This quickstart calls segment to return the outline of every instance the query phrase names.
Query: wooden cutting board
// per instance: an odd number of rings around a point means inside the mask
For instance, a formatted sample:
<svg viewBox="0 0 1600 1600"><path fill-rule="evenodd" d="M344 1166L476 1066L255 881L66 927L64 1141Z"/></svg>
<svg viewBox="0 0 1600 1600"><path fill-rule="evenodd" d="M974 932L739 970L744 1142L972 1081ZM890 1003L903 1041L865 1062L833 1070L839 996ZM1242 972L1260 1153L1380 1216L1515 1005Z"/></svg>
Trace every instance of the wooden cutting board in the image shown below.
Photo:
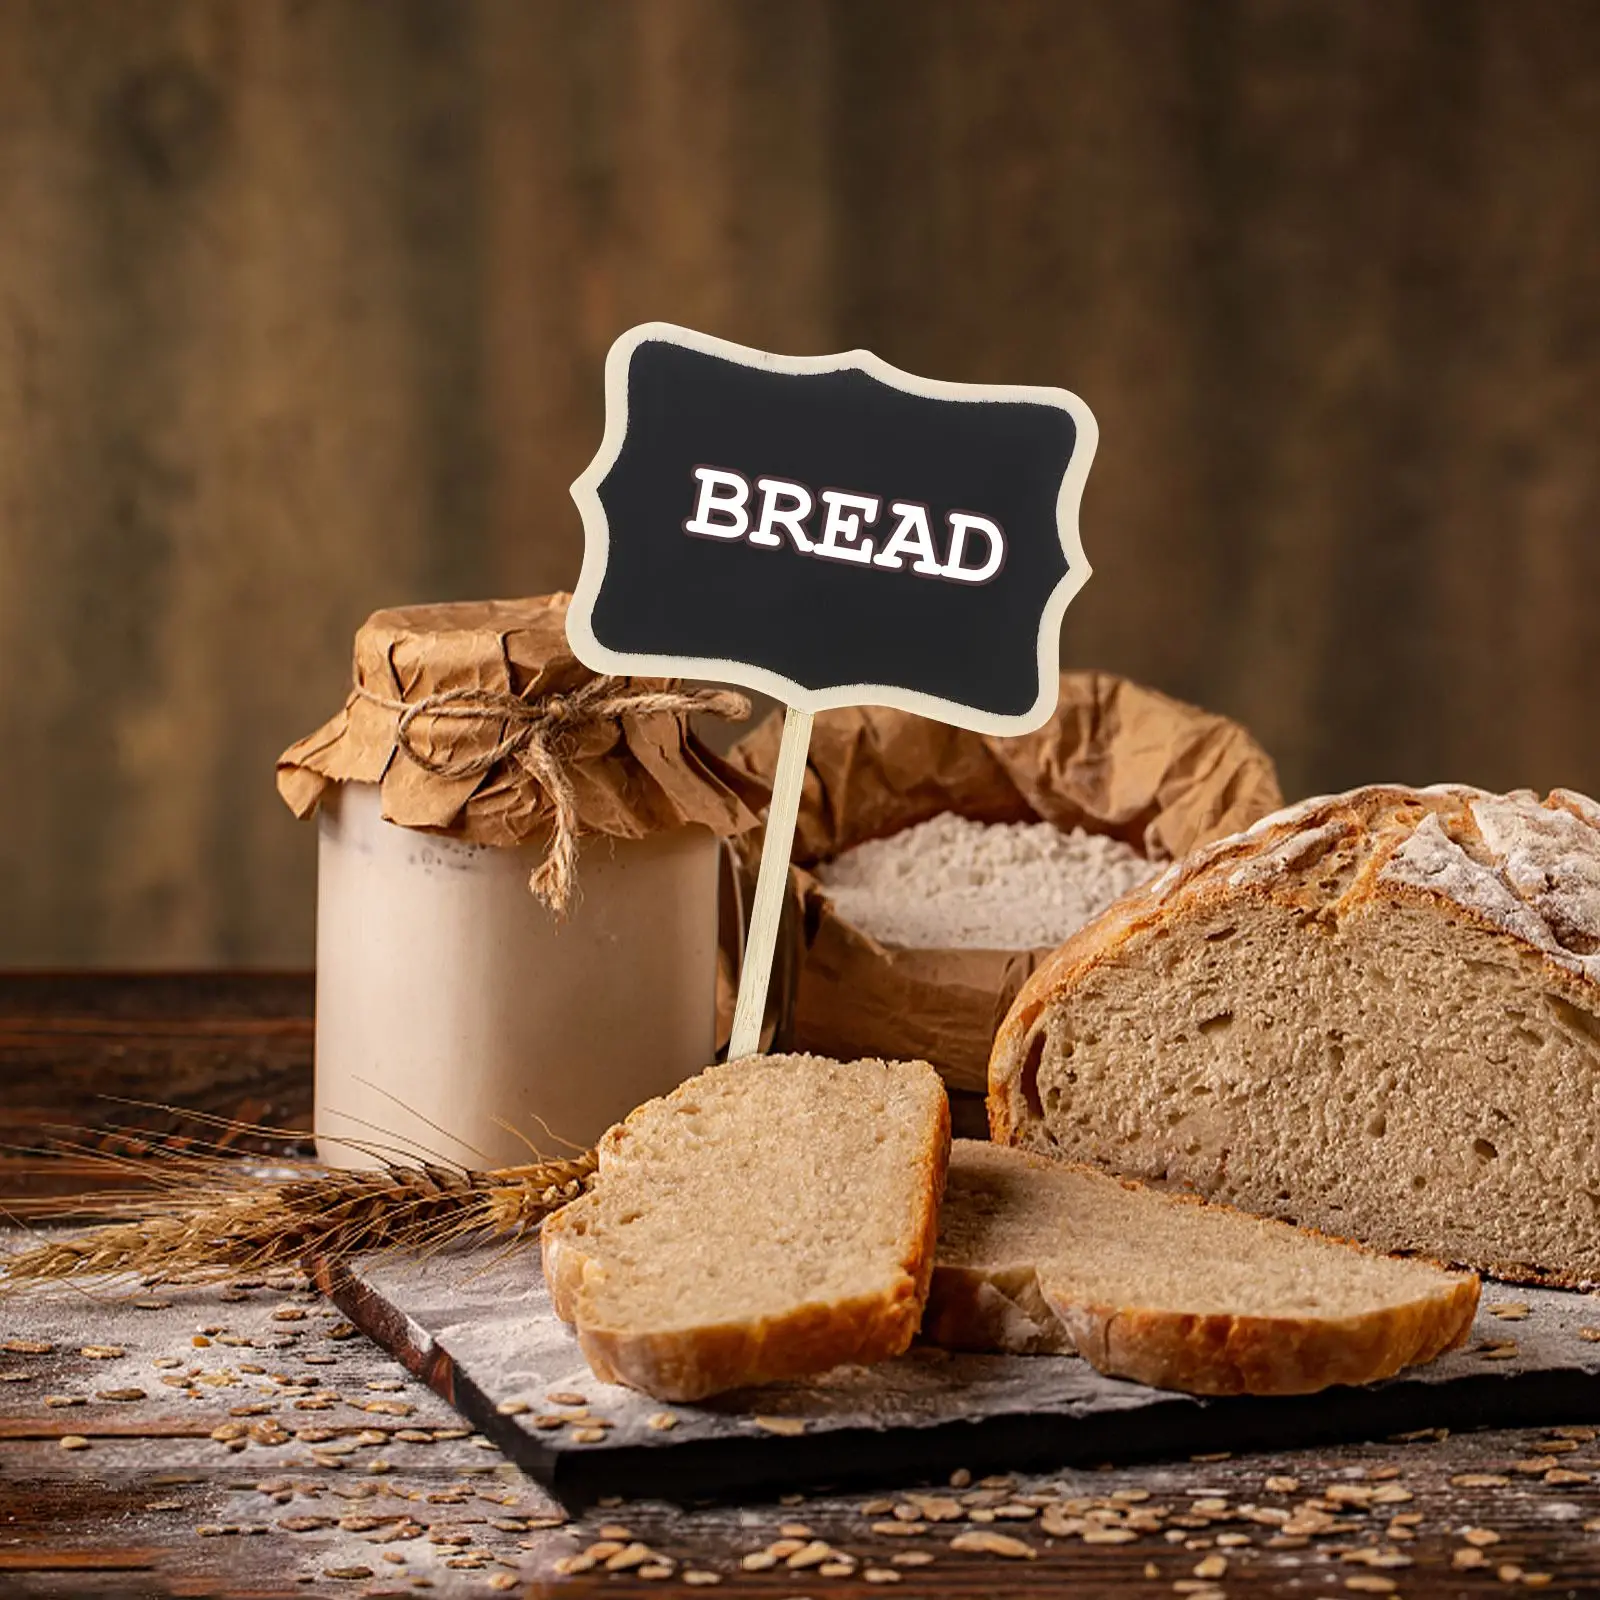
<svg viewBox="0 0 1600 1600"><path fill-rule="evenodd" d="M1468 1345L1429 1365L1379 1384L1303 1397L1206 1399L1170 1393L1103 1376L1077 1358L955 1354L920 1347L892 1362L726 1395L698 1405L666 1404L593 1378L573 1337L552 1311L535 1248L438 1255L426 1260L366 1259L347 1269L315 1263L315 1279L349 1318L429 1384L519 1465L573 1507L610 1495L687 1500L746 1495L805 1485L940 1478L959 1466L978 1473L1141 1457L1172 1457L1394 1435L1421 1429L1570 1423L1600 1420L1600 1344L1580 1336L1585 1327L1600 1333L1600 1300L1585 1294L1489 1285ZM1487 1308L1509 1302L1529 1308L1525 1319L1503 1320Z"/></svg>

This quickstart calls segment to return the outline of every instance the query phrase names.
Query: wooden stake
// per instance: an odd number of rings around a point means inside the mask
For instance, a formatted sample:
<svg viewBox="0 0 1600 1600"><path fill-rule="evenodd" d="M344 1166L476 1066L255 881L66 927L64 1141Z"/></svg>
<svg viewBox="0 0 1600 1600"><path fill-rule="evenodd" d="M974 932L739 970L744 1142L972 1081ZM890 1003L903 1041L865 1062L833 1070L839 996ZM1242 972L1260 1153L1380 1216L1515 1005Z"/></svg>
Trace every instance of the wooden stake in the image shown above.
<svg viewBox="0 0 1600 1600"><path fill-rule="evenodd" d="M813 718L812 713L788 707L786 713L768 816L728 1052L729 1061L758 1053L772 963L787 882L795 825L802 791Z"/></svg>

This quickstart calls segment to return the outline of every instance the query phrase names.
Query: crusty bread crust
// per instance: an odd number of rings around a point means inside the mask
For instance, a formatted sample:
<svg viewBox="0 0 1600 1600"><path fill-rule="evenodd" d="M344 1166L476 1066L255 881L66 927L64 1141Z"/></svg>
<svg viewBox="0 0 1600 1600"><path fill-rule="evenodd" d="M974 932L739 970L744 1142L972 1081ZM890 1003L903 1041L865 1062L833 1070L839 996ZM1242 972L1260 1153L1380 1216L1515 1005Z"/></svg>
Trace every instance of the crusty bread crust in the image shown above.
<svg viewBox="0 0 1600 1600"><path fill-rule="evenodd" d="M1158 1387L1203 1395L1287 1395L1376 1381L1456 1347L1469 1336L1481 1289L1477 1276L1439 1274L1432 1292L1408 1302L1345 1318L1184 1313L1158 1308L1087 1303L1074 1297L1063 1270L1044 1260L1000 1273L961 1262L937 1262L924 1321L923 1338L948 1348L1030 1354L1077 1352L1103 1373ZM1228 1213L1234 1209L1182 1193L1160 1193L1130 1180L1113 1180L1095 1168L1018 1151L1011 1152L1017 1162L1047 1171L1076 1170L1098 1183L1117 1182L1127 1191L1155 1193L1162 1203ZM1301 1229L1308 1239L1334 1243L1370 1257L1364 1247Z"/></svg>
<svg viewBox="0 0 1600 1600"><path fill-rule="evenodd" d="M584 1318L582 1289L587 1277L608 1270L575 1242L573 1228L589 1196L573 1202L542 1224L541 1259L556 1313L573 1327L586 1359L601 1381L623 1384L665 1400L688 1402L733 1389L819 1372L844 1363L870 1364L905 1352L918 1331L931 1280L950 1145L949 1103L940 1095L935 1126L916 1163L919 1202L909 1246L899 1263L901 1273L883 1294L799 1305L783 1315L651 1333L600 1326ZM608 1131L600 1143L598 1182L603 1184L608 1153L614 1158L623 1141L626 1122Z"/></svg>
<svg viewBox="0 0 1600 1600"><path fill-rule="evenodd" d="M1562 821L1578 839L1587 873L1600 861L1600 805L1580 794L1556 789L1543 802L1526 790L1503 797L1465 786L1376 785L1299 803L1190 855L1077 933L1029 977L998 1031L989 1063L988 1116L995 1142L1030 1144L1042 1120L1027 1095L1030 1054L1036 1064L1043 1021L1051 1007L1068 1007L1084 982L1137 942L1175 933L1227 910L1229 917L1256 907L1291 908L1306 917L1335 923L1358 909L1386 906L1420 908L1498 940L1535 965L1542 981L1586 1013L1600 1012L1600 901L1587 886L1563 899L1555 870L1528 875L1529 860L1512 861L1481 826L1477 807L1485 804L1538 826L1542 814ZM1466 871L1434 875L1413 868L1403 853L1427 828L1465 854ZM1573 1286L1589 1279L1530 1261L1478 1260L1469 1265L1507 1279ZM1352 852L1361 865L1329 888L1318 867L1332 840Z"/></svg>

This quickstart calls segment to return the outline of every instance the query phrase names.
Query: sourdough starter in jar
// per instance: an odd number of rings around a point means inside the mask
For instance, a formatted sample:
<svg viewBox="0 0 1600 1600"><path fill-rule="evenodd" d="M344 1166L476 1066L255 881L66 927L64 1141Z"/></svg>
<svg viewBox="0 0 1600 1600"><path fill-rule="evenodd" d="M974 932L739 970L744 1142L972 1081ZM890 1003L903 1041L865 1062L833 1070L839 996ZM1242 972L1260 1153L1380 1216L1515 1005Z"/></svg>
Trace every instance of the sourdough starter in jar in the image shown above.
<svg viewBox="0 0 1600 1600"><path fill-rule="evenodd" d="M349 782L330 788L319 811L315 1128L320 1156L337 1166L376 1165L380 1157L441 1158L475 1168L515 1165L535 1158L519 1132L550 1157L576 1153L642 1101L670 1089L711 1062L714 1051L718 840L706 827L684 826L636 840L584 837L578 856L578 899L561 921L528 890L529 874L543 858L543 839L510 848L481 845L386 822L376 784Z"/></svg>

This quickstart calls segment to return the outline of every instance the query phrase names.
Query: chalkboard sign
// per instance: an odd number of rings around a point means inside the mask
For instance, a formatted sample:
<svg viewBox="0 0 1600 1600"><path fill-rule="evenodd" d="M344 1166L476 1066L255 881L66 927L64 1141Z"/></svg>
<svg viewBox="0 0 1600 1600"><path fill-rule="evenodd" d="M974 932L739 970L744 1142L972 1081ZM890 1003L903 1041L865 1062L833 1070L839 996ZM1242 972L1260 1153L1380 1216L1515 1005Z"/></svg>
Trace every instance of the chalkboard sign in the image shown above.
<svg viewBox="0 0 1600 1600"><path fill-rule="evenodd" d="M606 428L598 455L572 487L585 527L585 556L566 625L576 656L596 672L713 679L771 693L788 706L729 1046L730 1060L757 1050L813 714L832 705L888 704L985 733L1020 734L1043 724L1057 704L1059 623L1067 603L1090 575L1077 531L1078 504L1098 435L1093 415L1074 395L1057 388L965 385L914 377L863 351L805 359L772 355L661 322L633 328L614 343L606 363Z"/></svg>
<svg viewBox="0 0 1600 1600"><path fill-rule="evenodd" d="M607 426L600 452L572 489L586 527L586 554L567 627L577 654L599 670L703 678L759 689L807 712L844 704L890 704L983 732L1019 734L1045 722L1055 707L1059 624L1067 602L1089 576L1077 529L1078 504L1098 432L1088 407L1064 389L947 384L904 373L864 351L813 358L782 358L659 322L632 329L613 345L606 367Z"/></svg>

